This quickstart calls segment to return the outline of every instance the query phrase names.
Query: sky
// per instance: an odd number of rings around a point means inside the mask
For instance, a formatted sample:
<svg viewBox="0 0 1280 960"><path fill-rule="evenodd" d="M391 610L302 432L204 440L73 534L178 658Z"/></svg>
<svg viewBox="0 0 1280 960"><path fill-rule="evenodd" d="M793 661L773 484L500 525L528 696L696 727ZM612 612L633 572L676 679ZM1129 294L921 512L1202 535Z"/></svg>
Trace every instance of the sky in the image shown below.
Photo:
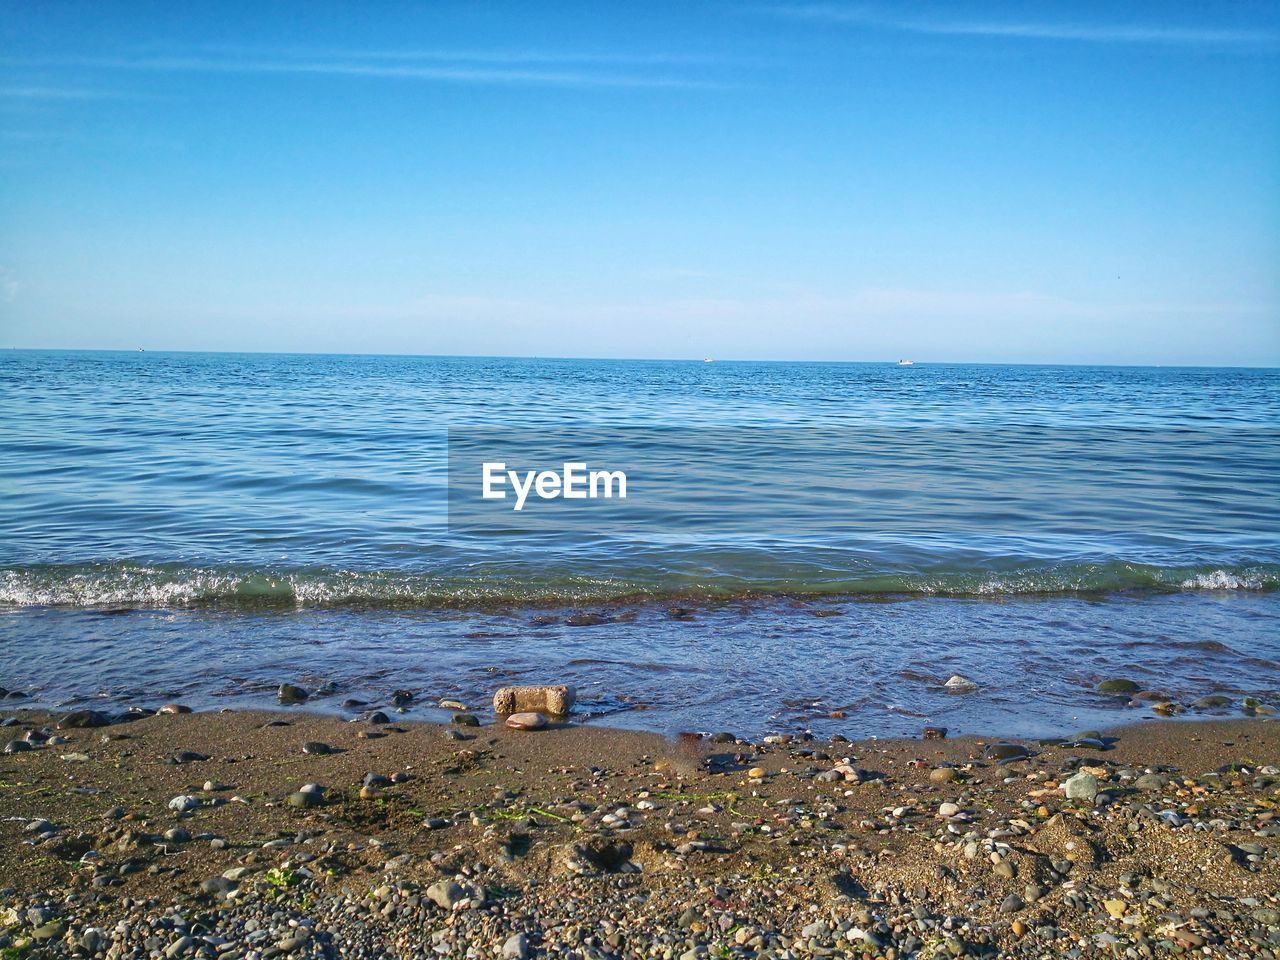
<svg viewBox="0 0 1280 960"><path fill-rule="evenodd" d="M0 2L0 347L162 349L616 357L1280 365L1280 5L1273 2L860 3L856 2L347 3Z"/></svg>

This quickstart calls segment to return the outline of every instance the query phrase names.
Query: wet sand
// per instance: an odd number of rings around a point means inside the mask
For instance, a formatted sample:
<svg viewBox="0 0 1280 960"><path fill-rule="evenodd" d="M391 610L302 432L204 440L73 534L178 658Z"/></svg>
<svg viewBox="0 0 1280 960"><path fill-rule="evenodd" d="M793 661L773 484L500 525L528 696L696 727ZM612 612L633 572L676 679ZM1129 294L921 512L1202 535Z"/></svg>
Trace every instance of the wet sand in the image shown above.
<svg viewBox="0 0 1280 960"><path fill-rule="evenodd" d="M0 948L22 955L266 957L275 956L454 956L701 957L914 956L1210 953L1225 956L1280 956L1280 724L1269 720L1155 722L1106 732L1102 748L1021 741L1029 756L1000 763L989 739L725 742L578 726L535 731L398 722L376 725L292 712L161 715L107 726L53 730L57 717L19 710L3 741L43 728L63 740L0 756L0 905ZM1060 784L1083 771L1096 780L1099 798L1068 799ZM360 789L368 774L394 781Z"/></svg>

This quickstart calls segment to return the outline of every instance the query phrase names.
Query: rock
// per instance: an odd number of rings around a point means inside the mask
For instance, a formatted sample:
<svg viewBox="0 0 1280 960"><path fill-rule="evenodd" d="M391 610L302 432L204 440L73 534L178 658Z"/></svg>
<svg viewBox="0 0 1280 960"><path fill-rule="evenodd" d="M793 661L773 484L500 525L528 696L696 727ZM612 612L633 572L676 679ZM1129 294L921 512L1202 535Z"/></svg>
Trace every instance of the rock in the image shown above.
<svg viewBox="0 0 1280 960"><path fill-rule="evenodd" d="M446 709L458 711L467 711L468 707L463 703L457 700L445 698L440 700L437 705L440 709Z"/></svg>
<svg viewBox="0 0 1280 960"><path fill-rule="evenodd" d="M547 727L547 719L543 714L536 712L519 712L508 716L505 722L508 727L519 730L538 730Z"/></svg>
<svg viewBox="0 0 1280 960"><path fill-rule="evenodd" d="M464 713L456 713L451 718L451 722L456 725L472 727L478 727L480 723L479 719L474 714Z"/></svg>
<svg viewBox="0 0 1280 960"><path fill-rule="evenodd" d="M310 695L306 690L298 686L287 683L281 683L277 691L277 695L278 701L282 704L295 704L302 703L308 700Z"/></svg>
<svg viewBox="0 0 1280 960"><path fill-rule="evenodd" d="M1215 709L1230 706L1231 700L1229 697L1221 695L1205 695L1191 702L1190 707L1197 710L1210 709Z"/></svg>
<svg viewBox="0 0 1280 960"><path fill-rule="evenodd" d="M467 893L461 885L451 880L442 880L430 885L427 889L426 894L429 899L443 909L452 910L455 905L467 898Z"/></svg>
<svg viewBox="0 0 1280 960"><path fill-rule="evenodd" d="M1161 774L1153 773L1147 773L1138 777L1135 782L1135 787L1142 790L1157 791L1163 789L1168 783L1168 777Z"/></svg>
<svg viewBox="0 0 1280 960"><path fill-rule="evenodd" d="M157 715L169 715L190 714L193 710L189 707L181 704L173 703L169 703L161 706L157 711Z"/></svg>
<svg viewBox="0 0 1280 960"><path fill-rule="evenodd" d="M955 816L961 812L961 807L957 804L953 802L944 802L938 806L937 816L944 818L949 818Z"/></svg>
<svg viewBox="0 0 1280 960"><path fill-rule="evenodd" d="M172 764L182 764L207 761L209 759L209 755L190 750L183 750L176 753L171 759Z"/></svg>
<svg viewBox="0 0 1280 960"><path fill-rule="evenodd" d="M949 728L936 726L925 726L923 729L923 738L927 740L945 739Z"/></svg>
<svg viewBox="0 0 1280 960"><path fill-rule="evenodd" d="M543 686L521 686L503 687L496 692L493 699L493 708L495 713L501 716L524 712L538 712L555 716L562 716L569 713L576 699L576 692L574 687L566 685L545 685Z"/></svg>
<svg viewBox="0 0 1280 960"><path fill-rule="evenodd" d="M946 783L954 781L958 775L958 771L952 767L938 767L930 771L929 778L931 782L938 783Z"/></svg>
<svg viewBox="0 0 1280 960"><path fill-rule="evenodd" d="M1067 798L1093 801L1099 792L1099 783L1096 777L1087 773L1078 773L1065 781L1062 785L1063 791Z"/></svg>
<svg viewBox="0 0 1280 960"><path fill-rule="evenodd" d="M987 746L983 753L984 758L998 760L1026 759L1029 755L1029 751L1024 745L1006 742L998 742Z"/></svg>
<svg viewBox="0 0 1280 960"><path fill-rule="evenodd" d="M194 796L186 795L180 795L172 798L168 804L168 808L179 813L185 813L200 807L200 800Z"/></svg>
<svg viewBox="0 0 1280 960"><path fill-rule="evenodd" d="M389 786L392 782L391 778L374 772L371 772L366 774L362 782L364 786L377 788Z"/></svg>
<svg viewBox="0 0 1280 960"><path fill-rule="evenodd" d="M59 920L44 923L34 928L30 933L31 938L38 941L60 940L65 935L67 927L66 922Z"/></svg>
<svg viewBox="0 0 1280 960"><path fill-rule="evenodd" d="M380 711L376 711L367 716L367 722L374 725L385 725L391 722L390 717L385 713Z"/></svg>
<svg viewBox="0 0 1280 960"><path fill-rule="evenodd" d="M359 791L359 798L363 800L374 800L382 798L383 792L380 788L367 785L362 785Z"/></svg>
<svg viewBox="0 0 1280 960"><path fill-rule="evenodd" d="M303 753L314 755L328 755L335 752L334 748L330 745L326 743L318 741L309 741L303 743L302 748Z"/></svg>
<svg viewBox="0 0 1280 960"><path fill-rule="evenodd" d="M525 960L529 954L528 945L526 936L522 933L517 933L507 939L504 943L502 949L502 955L509 960Z"/></svg>
<svg viewBox="0 0 1280 960"><path fill-rule="evenodd" d="M1123 678L1112 678L1101 681L1096 688L1098 692L1116 694L1133 694L1142 690L1139 684L1132 680Z"/></svg>
<svg viewBox="0 0 1280 960"><path fill-rule="evenodd" d="M1000 911L1003 913L1012 913L1023 909L1024 903L1021 898L1014 894L1010 894L1000 903Z"/></svg>
<svg viewBox="0 0 1280 960"><path fill-rule="evenodd" d="M1127 910L1127 905L1125 901L1117 899L1108 899L1103 901L1103 907L1112 918L1119 919L1123 917Z"/></svg>
<svg viewBox="0 0 1280 960"><path fill-rule="evenodd" d="M167 830L164 835L164 839L169 842L176 843L185 843L189 842L191 837L189 831L183 828L180 827Z"/></svg>
<svg viewBox="0 0 1280 960"><path fill-rule="evenodd" d="M66 714L56 724L56 729L95 728L109 725L111 721L107 715L95 710L79 710Z"/></svg>
<svg viewBox="0 0 1280 960"><path fill-rule="evenodd" d="M944 686L949 692L956 693L969 693L977 691L979 688L977 683L962 676L958 675L953 675L945 682Z"/></svg>
<svg viewBox="0 0 1280 960"><path fill-rule="evenodd" d="M402 707L407 705L413 701L415 697L414 692L406 690L398 690L393 692L392 697L392 704L397 707Z"/></svg>
<svg viewBox="0 0 1280 960"><path fill-rule="evenodd" d="M323 797L321 793L309 791L299 791L288 795L285 802L290 806L297 808L310 808L320 806L323 802Z"/></svg>
<svg viewBox="0 0 1280 960"><path fill-rule="evenodd" d="M747 777L750 779L762 779L766 776L767 772L763 767L752 767L747 772Z"/></svg>
<svg viewBox="0 0 1280 960"><path fill-rule="evenodd" d="M24 740L15 740L10 741L4 746L4 754L15 754L23 752L28 752L33 749L32 745Z"/></svg>
<svg viewBox="0 0 1280 960"><path fill-rule="evenodd" d="M577 627L599 625L609 622L605 616L597 613L588 612L584 613L571 614L564 619L564 623L568 626L572 626Z"/></svg>

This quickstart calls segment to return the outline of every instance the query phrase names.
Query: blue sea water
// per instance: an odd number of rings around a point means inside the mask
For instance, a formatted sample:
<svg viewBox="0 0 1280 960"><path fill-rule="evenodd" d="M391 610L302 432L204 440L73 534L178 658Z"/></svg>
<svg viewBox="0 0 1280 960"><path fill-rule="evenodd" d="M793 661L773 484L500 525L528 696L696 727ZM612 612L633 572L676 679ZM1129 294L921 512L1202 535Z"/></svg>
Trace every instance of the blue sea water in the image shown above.
<svg viewBox="0 0 1280 960"><path fill-rule="evenodd" d="M498 681L571 679L583 689L584 714L660 729L720 727L909 733L923 720L1024 733L1141 716L1140 710L1090 692L1100 677L1123 674L1184 702L1212 691L1273 698L1280 684L1280 371L1243 369L620 361L479 358L7 351L0 360L0 684L44 703L149 702L180 697L199 706L268 704L276 682L299 679L333 693L315 706L339 710L344 697L378 700L401 688L480 702ZM633 492L625 503L535 504L543 513L462 514L456 494L473 473L460 454L522 456L529 436L549 455L572 452L630 470ZM980 691L959 698L940 686L952 672L972 677Z"/></svg>

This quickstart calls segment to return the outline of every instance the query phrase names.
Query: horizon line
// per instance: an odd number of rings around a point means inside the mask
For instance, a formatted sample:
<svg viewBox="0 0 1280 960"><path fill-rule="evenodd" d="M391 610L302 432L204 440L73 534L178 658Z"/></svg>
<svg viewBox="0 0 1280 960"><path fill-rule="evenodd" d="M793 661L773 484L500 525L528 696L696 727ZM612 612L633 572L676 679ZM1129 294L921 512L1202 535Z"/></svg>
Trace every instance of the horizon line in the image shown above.
<svg viewBox="0 0 1280 960"><path fill-rule="evenodd" d="M791 364L798 363L858 365L898 365L901 360L889 359L884 360L747 358L647 357L530 354L411 353L377 351L277 350L231 350L109 347L34 347L0 346L1 352L62 353L118 353L134 355L138 353L199 355L374 357L437 359L471 359L663 363L697 363ZM1196 363L1078 362L966 360L911 360L910 366L1016 366L1039 367L1109 367L1120 368L1280 370L1280 362L1268 364Z"/></svg>

